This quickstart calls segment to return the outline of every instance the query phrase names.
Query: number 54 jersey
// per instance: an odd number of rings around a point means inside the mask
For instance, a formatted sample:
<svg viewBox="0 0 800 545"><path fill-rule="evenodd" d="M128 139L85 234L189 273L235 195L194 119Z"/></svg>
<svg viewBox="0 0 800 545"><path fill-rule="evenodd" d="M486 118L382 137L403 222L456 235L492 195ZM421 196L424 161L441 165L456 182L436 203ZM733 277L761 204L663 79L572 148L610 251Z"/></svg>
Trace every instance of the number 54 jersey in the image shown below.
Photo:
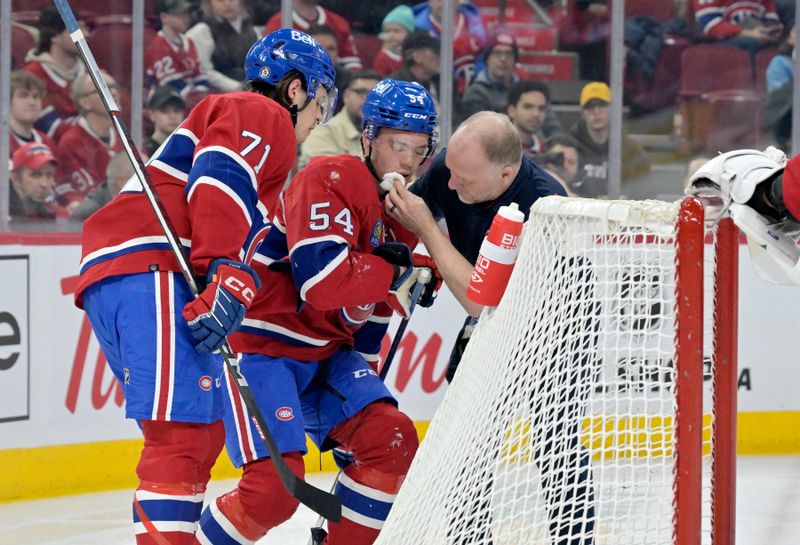
<svg viewBox="0 0 800 545"><path fill-rule="evenodd" d="M315 157L293 180L280 197L272 227L252 262L264 282L241 327L231 340L234 351L309 361L324 359L343 347L351 347L363 353L367 361L375 361L391 312L386 301L395 268L371 252L386 241L403 242L413 248L417 242L416 237L384 214L375 179L362 160L353 156Z"/></svg>
<svg viewBox="0 0 800 545"><path fill-rule="evenodd" d="M204 279L211 261L222 258L248 263L268 230L270 214L295 159L296 149L295 133L288 111L273 100L251 91L208 96L194 108L188 117L167 139L151 158L146 168L165 210L198 277ZM81 269L76 301L80 307L82 291L91 284L106 277L150 271L181 271L139 181L133 177L112 201L89 218L84 225Z"/></svg>

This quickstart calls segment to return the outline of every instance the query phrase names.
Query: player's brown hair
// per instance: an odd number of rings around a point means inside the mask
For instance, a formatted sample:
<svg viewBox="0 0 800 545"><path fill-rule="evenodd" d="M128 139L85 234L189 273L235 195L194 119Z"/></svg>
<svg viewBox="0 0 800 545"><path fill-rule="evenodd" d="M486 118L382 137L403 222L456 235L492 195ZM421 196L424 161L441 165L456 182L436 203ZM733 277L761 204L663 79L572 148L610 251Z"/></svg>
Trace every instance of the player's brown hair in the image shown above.
<svg viewBox="0 0 800 545"><path fill-rule="evenodd" d="M274 85L258 80L252 79L245 82L243 87L245 91L254 92L270 98L274 100L289 110L291 104L288 95L288 86L296 79L300 79L303 90L307 92L307 86L306 79L300 71L294 69L287 72L280 82Z"/></svg>

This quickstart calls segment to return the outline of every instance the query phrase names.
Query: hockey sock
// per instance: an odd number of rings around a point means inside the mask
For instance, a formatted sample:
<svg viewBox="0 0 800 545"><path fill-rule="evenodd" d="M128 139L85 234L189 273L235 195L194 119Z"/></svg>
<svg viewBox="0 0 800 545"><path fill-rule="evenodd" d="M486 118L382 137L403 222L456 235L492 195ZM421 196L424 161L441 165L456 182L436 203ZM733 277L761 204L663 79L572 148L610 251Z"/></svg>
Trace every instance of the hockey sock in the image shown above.
<svg viewBox="0 0 800 545"><path fill-rule="evenodd" d="M329 534L326 545L371 545L377 538L418 447L416 431L410 419L390 403L378 402L368 406L352 418L336 427L329 436L354 453L355 461L340 476L335 492L342 500L342 520L338 523L329 523Z"/></svg>
<svg viewBox="0 0 800 545"><path fill-rule="evenodd" d="M200 520L195 543L206 545L252 545L271 529L291 518L299 505L298 501L285 490L270 459L266 458L244 465L242 477L236 489L222 496L203 510ZM283 458L295 474L302 478L304 474L304 466L302 457L298 452L284 454Z"/></svg>
<svg viewBox="0 0 800 545"><path fill-rule="evenodd" d="M188 545L192 543L202 508L205 489L213 465L224 444L224 428L221 422L210 424L146 421L141 421L145 442L137 469L140 482L133 499L133 519L137 545Z"/></svg>

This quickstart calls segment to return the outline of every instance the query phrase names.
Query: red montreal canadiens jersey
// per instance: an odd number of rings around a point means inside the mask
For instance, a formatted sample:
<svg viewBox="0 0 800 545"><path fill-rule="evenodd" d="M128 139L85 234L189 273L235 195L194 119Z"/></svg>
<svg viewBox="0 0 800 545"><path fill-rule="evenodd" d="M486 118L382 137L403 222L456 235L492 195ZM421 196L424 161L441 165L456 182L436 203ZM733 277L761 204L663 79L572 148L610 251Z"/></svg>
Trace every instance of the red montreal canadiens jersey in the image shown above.
<svg viewBox="0 0 800 545"><path fill-rule="evenodd" d="M209 96L195 106L188 118L168 138L148 163L147 170L183 246L190 254L191 263L199 278L204 278L211 262L219 258L248 262L268 230L270 212L295 160L296 148L295 132L288 111L272 100L253 92L236 92ZM81 291L94 282L109 276L144 272L157 267L161 270L179 271L178 265L146 197L138 183L132 179L114 200L90 217L84 224L83 251L76 301L80 305Z"/></svg>
<svg viewBox="0 0 800 545"><path fill-rule="evenodd" d="M106 179L106 169L111 157L115 154L124 150L114 130L110 130L110 138L108 142L104 142L89 126L82 116L76 123L69 127L59 141L57 148L57 157L59 161L56 190L56 194L60 202L65 203L82 200L89 192Z"/></svg>
<svg viewBox="0 0 800 545"><path fill-rule="evenodd" d="M347 20L335 13L317 5L317 17L315 21L308 21L299 15L296 11L292 11L292 25L294 29L306 31L312 26L321 25L329 27L335 33L338 46L339 63L344 67L350 70L361 70L361 61L357 52L351 28ZM279 12L269 19L264 29L264 36L282 27L281 20L281 13Z"/></svg>
<svg viewBox="0 0 800 545"><path fill-rule="evenodd" d="M50 137L58 140L61 134L66 130L66 126L72 123L79 115L71 96L71 90L72 80L68 80L62 77L46 64L39 62L33 62L25 65L24 70L34 74L45 84L46 91L43 97L43 110L35 126L44 132Z"/></svg>
<svg viewBox="0 0 800 545"><path fill-rule="evenodd" d="M194 42L184 35L180 35L180 45L173 44L160 32L150 44L145 53L146 87L166 85L171 85L178 91L185 94L197 87L209 87L206 76L202 72Z"/></svg>
<svg viewBox="0 0 800 545"><path fill-rule="evenodd" d="M767 23L776 24L781 23L776 12L774 0L692 0L692 6L696 22L702 33L717 39L727 39L737 35L740 31L739 24L749 17L754 17Z"/></svg>
<svg viewBox="0 0 800 545"><path fill-rule="evenodd" d="M416 246L415 236L384 215L375 180L363 161L353 156L315 157L296 177L282 195L271 230L254 259L254 265L263 280L263 285L238 332L231 338L234 351L310 361L328 357L342 347L349 346L362 353L368 361L377 361L377 356L391 313L386 301L393 275L393 266L371 253L375 247L387 241L399 241ZM266 266L289 256L292 273L269 270Z"/></svg>
<svg viewBox="0 0 800 545"><path fill-rule="evenodd" d="M32 134L32 139L28 140L21 138L12 130L9 136L9 156L11 157L18 148L30 142L35 142L43 144L49 147L53 153L55 153L56 147L54 141L45 134L37 129L33 129Z"/></svg>

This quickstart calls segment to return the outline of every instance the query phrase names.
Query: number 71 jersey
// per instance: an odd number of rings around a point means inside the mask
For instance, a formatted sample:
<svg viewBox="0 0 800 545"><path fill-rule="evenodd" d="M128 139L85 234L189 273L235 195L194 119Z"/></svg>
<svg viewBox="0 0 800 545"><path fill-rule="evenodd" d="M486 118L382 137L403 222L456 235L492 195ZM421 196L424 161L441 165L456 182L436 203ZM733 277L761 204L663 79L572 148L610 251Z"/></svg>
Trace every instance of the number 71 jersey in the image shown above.
<svg viewBox="0 0 800 545"><path fill-rule="evenodd" d="M167 139L148 162L147 172L199 279L204 279L211 261L222 258L248 263L267 232L274 205L295 160L296 148L295 132L288 111L273 100L253 92L238 92L209 96L198 104L186 119ZM89 218L84 225L81 274L75 300L79 303L82 289L104 277L156 270L179 271L178 265L141 185L133 177L112 201Z"/></svg>

